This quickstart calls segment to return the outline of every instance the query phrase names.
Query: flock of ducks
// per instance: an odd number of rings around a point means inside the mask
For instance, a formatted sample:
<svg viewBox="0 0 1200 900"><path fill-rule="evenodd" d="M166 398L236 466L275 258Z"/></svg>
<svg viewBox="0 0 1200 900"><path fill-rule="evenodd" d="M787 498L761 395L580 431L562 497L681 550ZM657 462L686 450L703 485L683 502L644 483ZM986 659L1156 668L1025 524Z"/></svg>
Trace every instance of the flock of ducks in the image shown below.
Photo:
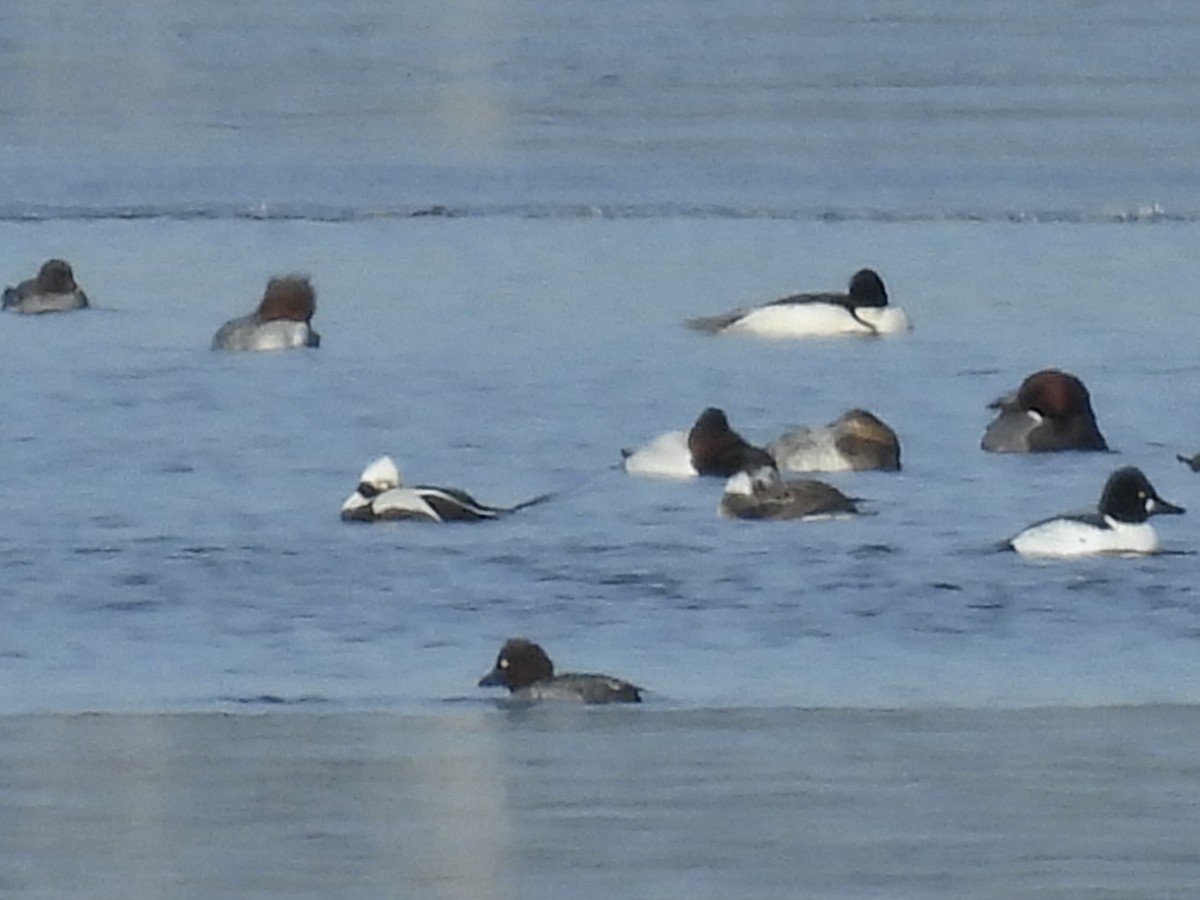
<svg viewBox="0 0 1200 900"><path fill-rule="evenodd" d="M690 429L666 432L640 448L622 451L624 468L630 475L684 479L712 476L727 479L717 513L730 518L779 520L854 515L860 503L829 484L812 478L784 478L782 472L900 471L900 443L895 431L868 410L853 408L828 425L796 429L758 448L733 430L724 411L712 406L701 413ZM711 334L743 334L775 338L825 337L839 335L882 336L910 331L911 322L903 310L890 305L883 281L872 269L855 272L845 293L796 294L758 306L687 320L688 327ZM1002 545L1027 556L1072 557L1101 553L1144 554L1159 550L1158 536L1147 520L1153 515L1183 513L1184 509L1161 498L1141 470L1129 465L1110 474L1094 511L1064 515L1032 524ZM1086 387L1078 377L1055 368L1029 374L1016 391L991 403L997 414L982 436L981 449L994 453L1107 451ZM545 493L510 507L488 506L458 488L404 485L393 459L383 455L362 470L357 487L341 506L342 520L358 522L413 520L443 523L488 521L544 502L553 496ZM492 669L478 685L505 687L516 700L573 699L589 703L640 702L642 689L618 678L592 673L555 674L551 660L538 644L520 637L505 642ZM319 347L320 337L311 325L316 308L315 292L307 276L272 277L256 310L222 324L211 341L214 350L253 351ZM90 303L65 259L48 259L35 276L3 291L3 311L38 314L86 309ZM1200 472L1200 454L1178 459Z"/></svg>

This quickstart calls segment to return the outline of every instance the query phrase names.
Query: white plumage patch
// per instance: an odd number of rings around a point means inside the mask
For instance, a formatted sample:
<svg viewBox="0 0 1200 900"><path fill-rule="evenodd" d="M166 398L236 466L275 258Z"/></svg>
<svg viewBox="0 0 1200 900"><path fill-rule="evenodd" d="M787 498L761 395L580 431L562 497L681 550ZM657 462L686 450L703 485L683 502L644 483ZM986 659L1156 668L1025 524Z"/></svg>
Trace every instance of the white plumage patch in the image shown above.
<svg viewBox="0 0 1200 900"><path fill-rule="evenodd" d="M807 302L791 304L787 303L766 305L752 310L728 326L726 332L741 332L763 337L784 338L815 337L842 335L875 335L892 334L911 330L911 323L903 310L897 307L857 307L853 314L844 306L832 303Z"/></svg>
<svg viewBox="0 0 1200 900"><path fill-rule="evenodd" d="M836 445L836 438L832 429L827 427L801 429L785 434L768 446L768 450L773 453L780 468L795 472L844 472L853 470L853 464Z"/></svg>
<svg viewBox="0 0 1200 900"><path fill-rule="evenodd" d="M308 345L310 329L308 323L285 320L275 320L258 324L253 334L246 339L248 349L266 351L271 350L302 348Z"/></svg>
<svg viewBox="0 0 1200 900"><path fill-rule="evenodd" d="M1074 519L1054 519L1031 526L1012 539L1009 544L1021 555L1044 557L1072 557L1102 554L1142 554L1155 553L1159 548L1159 540L1155 529L1147 523L1132 524L1105 517L1105 527Z"/></svg>
<svg viewBox="0 0 1200 900"><path fill-rule="evenodd" d="M360 483L368 484L380 492L401 486L401 478L398 468L389 456L385 455L370 463L363 471L360 477Z"/></svg>
<svg viewBox="0 0 1200 900"><path fill-rule="evenodd" d="M625 471L631 475L683 479L688 479L698 477L688 446L688 433L684 431L671 431L657 437L647 444L628 455L624 461Z"/></svg>
<svg viewBox="0 0 1200 900"><path fill-rule="evenodd" d="M422 494L415 490L402 488L395 488L386 491L374 499L371 505L376 516L383 519L394 518L416 518L425 517L439 522L443 521L441 516L427 503Z"/></svg>

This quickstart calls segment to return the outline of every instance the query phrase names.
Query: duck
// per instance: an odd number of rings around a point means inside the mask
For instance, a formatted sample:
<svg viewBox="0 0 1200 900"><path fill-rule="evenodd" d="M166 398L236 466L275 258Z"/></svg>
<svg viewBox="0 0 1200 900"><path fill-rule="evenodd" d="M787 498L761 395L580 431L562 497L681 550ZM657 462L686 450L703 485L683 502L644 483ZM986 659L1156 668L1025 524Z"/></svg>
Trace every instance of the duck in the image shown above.
<svg viewBox="0 0 1200 900"><path fill-rule="evenodd" d="M981 442L982 450L1000 453L1020 453L1077 451L1108 451L1108 446L1098 427L1088 390L1077 376L1055 368L1047 368L1027 376L1015 393L1003 396L992 402L988 408L1000 410L997 416L988 426Z"/></svg>
<svg viewBox="0 0 1200 900"><path fill-rule="evenodd" d="M1200 452L1190 457L1179 454L1175 455L1177 460L1189 466L1190 469L1194 472L1200 471Z"/></svg>
<svg viewBox="0 0 1200 900"><path fill-rule="evenodd" d="M551 494L543 494L509 507L499 507L483 504L466 492L456 488L426 486L404 487L397 466L391 458L385 455L368 464L362 473L355 491L342 503L341 520L363 522L409 520L435 522L476 522L496 519L510 513L536 505L550 499Z"/></svg>
<svg viewBox="0 0 1200 900"><path fill-rule="evenodd" d="M862 268L851 276L847 293L804 293L787 296L756 307L743 308L716 315L689 319L686 324L694 330L716 334L742 333L771 338L798 338L843 335L879 336L895 334L911 330L911 323L904 310L888 304L888 295L882 279L874 269Z"/></svg>
<svg viewBox="0 0 1200 900"><path fill-rule="evenodd" d="M213 350L254 351L320 347L320 337L310 324L316 308L315 293L308 276L294 274L270 278L263 297L254 313L233 319L223 324L214 335L211 346Z"/></svg>
<svg viewBox="0 0 1200 900"><path fill-rule="evenodd" d="M698 417L689 431L673 431L662 434L641 448L622 451L624 469L630 474L684 479L705 476L729 477L739 470L774 464L774 460L766 450L751 444L730 427L726 413L717 407L707 407Z"/></svg>
<svg viewBox="0 0 1200 900"><path fill-rule="evenodd" d="M53 258L45 261L34 278L22 281L14 287L10 286L3 292L2 310L26 314L35 314L72 311L87 308L89 304L87 295L76 283L71 265L65 259Z"/></svg>
<svg viewBox="0 0 1200 900"><path fill-rule="evenodd" d="M477 682L480 687L503 687L508 689L512 698L521 701L565 700L593 704L642 702L643 689L625 680L608 675L585 673L566 673L555 675L552 661L540 645L525 638L510 638L502 645L492 669Z"/></svg>
<svg viewBox="0 0 1200 900"><path fill-rule="evenodd" d="M727 480L717 513L724 518L767 520L788 520L851 515L859 512L856 499L848 497L832 485L813 479L781 479L777 470L773 466L737 472Z"/></svg>
<svg viewBox="0 0 1200 900"><path fill-rule="evenodd" d="M1159 550L1158 534L1148 520L1152 515L1185 513L1184 509L1160 497L1141 469L1131 466L1118 469L1108 477L1095 513L1065 514L1033 524L1005 542L1004 547L1025 556L1052 557L1075 557L1098 554L1152 554Z"/></svg>
<svg viewBox="0 0 1200 900"><path fill-rule="evenodd" d="M872 470L899 471L901 467L899 439L894 430L872 413L860 408L852 408L826 426L801 428L786 433L767 444L766 449L781 470L796 472L835 472Z"/></svg>

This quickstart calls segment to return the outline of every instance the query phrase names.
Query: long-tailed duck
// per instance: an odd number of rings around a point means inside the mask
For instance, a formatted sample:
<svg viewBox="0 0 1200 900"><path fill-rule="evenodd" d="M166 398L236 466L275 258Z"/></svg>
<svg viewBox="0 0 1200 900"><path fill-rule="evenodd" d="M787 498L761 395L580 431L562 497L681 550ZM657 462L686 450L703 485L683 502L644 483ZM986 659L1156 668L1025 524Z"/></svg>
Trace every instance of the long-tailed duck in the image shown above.
<svg viewBox="0 0 1200 900"><path fill-rule="evenodd" d="M382 456L371 463L362 471L357 488L341 505L341 518L346 521L384 521L411 520L441 522L473 522L490 520L540 503L550 498L552 494L543 494L510 507L499 507L482 504L464 491L454 488L427 486L403 487L397 466L389 456Z"/></svg>
<svg viewBox="0 0 1200 900"><path fill-rule="evenodd" d="M729 478L718 507L718 514L728 518L785 520L848 515L859 512L856 501L827 483L810 479L798 479L782 480L774 467L763 467L756 470L738 472Z"/></svg>

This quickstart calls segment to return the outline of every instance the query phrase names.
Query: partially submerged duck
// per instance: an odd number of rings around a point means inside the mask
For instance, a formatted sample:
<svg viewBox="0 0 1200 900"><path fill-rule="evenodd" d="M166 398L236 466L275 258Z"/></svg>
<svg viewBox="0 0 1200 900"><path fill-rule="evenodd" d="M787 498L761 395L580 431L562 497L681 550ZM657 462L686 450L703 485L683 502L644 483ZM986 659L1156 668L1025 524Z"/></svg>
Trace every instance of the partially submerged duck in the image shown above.
<svg viewBox="0 0 1200 900"><path fill-rule="evenodd" d="M212 348L216 350L258 351L310 347L319 347L320 337L310 325L316 308L315 293L308 277L298 275L270 278L261 302L254 313L233 319L222 325L213 337Z"/></svg>
<svg viewBox="0 0 1200 900"><path fill-rule="evenodd" d="M1158 534L1148 520L1150 516L1162 514L1182 514L1186 510L1161 498L1143 473L1135 467L1124 467L1112 473L1106 483L1095 512L1062 515L1033 524L1006 542L1005 547L1023 555L1049 557L1072 557L1099 554L1148 554L1159 550Z"/></svg>
<svg viewBox="0 0 1200 900"><path fill-rule="evenodd" d="M609 675L586 673L571 673L555 674L552 662L541 646L524 638L513 638L506 641L499 652L493 669L481 678L477 685L484 687L506 687L514 699L526 701L565 700L593 704L620 702L641 703L641 688L631 683Z"/></svg>
<svg viewBox="0 0 1200 900"><path fill-rule="evenodd" d="M1198 453L1189 458L1179 454L1176 455L1177 460L1189 466L1190 469L1194 472L1200 471L1200 453Z"/></svg>
<svg viewBox="0 0 1200 900"><path fill-rule="evenodd" d="M774 465L774 461L766 450L751 444L731 428L726 415L721 409L710 407L702 412L688 432L678 431L666 432L638 450L623 451L625 469L629 474L679 478L691 478L699 475L727 477L742 469Z"/></svg>
<svg viewBox="0 0 1200 900"><path fill-rule="evenodd" d="M907 314L900 308L888 305L888 295L882 279L873 269L864 268L852 275L847 293L805 293L788 296L756 307L739 309L717 315L690 319L686 324L693 329L715 334L744 333L763 337L794 338L846 335L880 336L908 331L912 328Z"/></svg>
<svg viewBox="0 0 1200 900"><path fill-rule="evenodd" d="M981 448L990 452L1054 452L1074 450L1103 451L1109 449L1098 427L1088 391L1081 380L1072 374L1056 369L1044 369L1029 375L1014 394L1006 395L992 402L988 407L999 410L997 417L989 424L981 441Z"/></svg>
<svg viewBox="0 0 1200 900"><path fill-rule="evenodd" d="M813 479L781 479L777 470L772 467L763 467L753 471L741 471L730 477L718 506L718 514L727 518L784 520L851 515L858 512L857 502L829 484Z"/></svg>
<svg viewBox="0 0 1200 900"><path fill-rule="evenodd" d="M387 521L410 520L440 522L470 522L490 520L538 504L550 498L551 494L544 494L510 507L499 507L482 504L466 492L455 488L427 486L404 487L397 467L390 457L383 456L370 463L362 472L357 488L341 505L341 518L346 521Z"/></svg>
<svg viewBox="0 0 1200 900"><path fill-rule="evenodd" d="M23 281L14 287L9 287L3 292L2 309L16 313L33 314L70 311L87 308L89 304L86 293L76 283L72 268L66 260L55 258L45 261L34 278Z"/></svg>
<svg viewBox="0 0 1200 900"><path fill-rule="evenodd" d="M866 410L855 408L848 411L826 426L801 428L788 432L768 444L766 449L781 470L800 472L833 472L873 470L900 471L900 443L895 431L877 417Z"/></svg>

